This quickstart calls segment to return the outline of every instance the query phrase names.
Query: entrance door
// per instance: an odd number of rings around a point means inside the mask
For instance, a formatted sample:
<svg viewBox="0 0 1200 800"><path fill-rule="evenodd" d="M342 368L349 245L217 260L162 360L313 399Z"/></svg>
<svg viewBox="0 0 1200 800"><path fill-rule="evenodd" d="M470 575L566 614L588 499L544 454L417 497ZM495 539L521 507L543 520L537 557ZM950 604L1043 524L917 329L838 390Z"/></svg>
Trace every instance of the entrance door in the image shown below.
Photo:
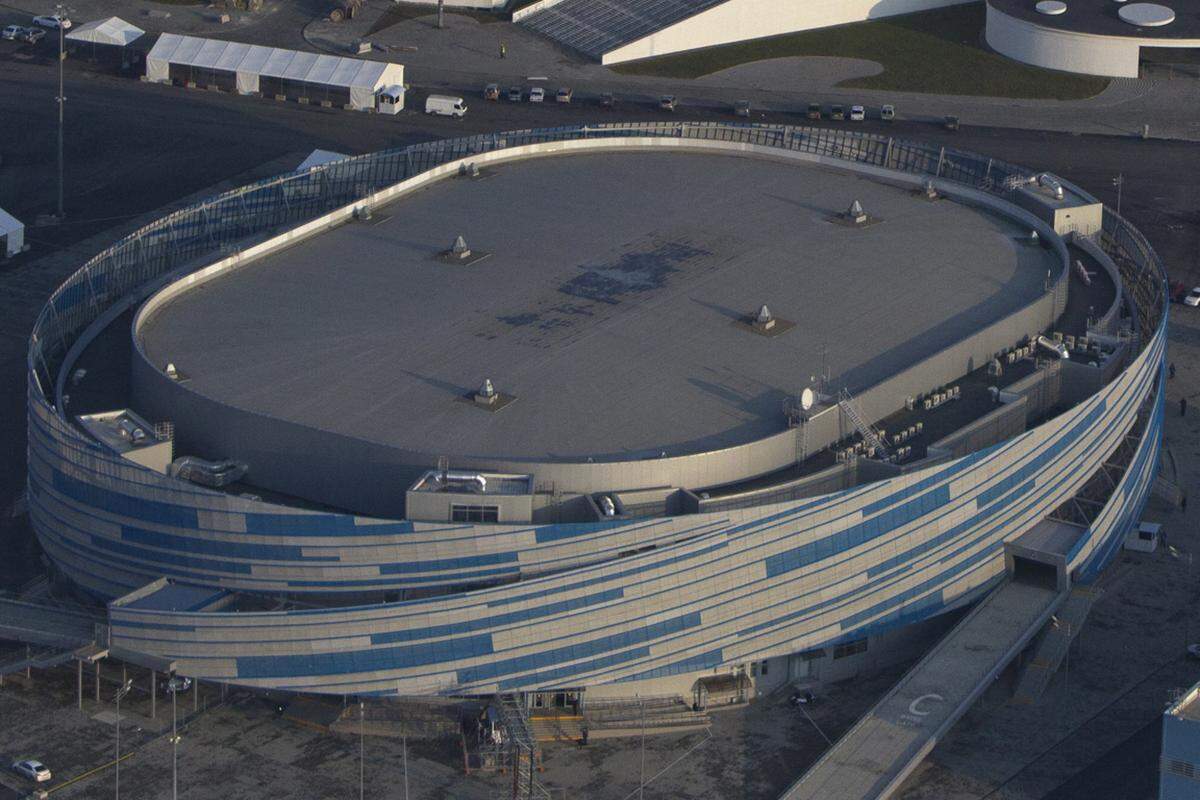
<svg viewBox="0 0 1200 800"><path fill-rule="evenodd" d="M808 658L801 654L793 654L788 657L788 675L790 683L809 679L814 677L814 668L815 660Z"/></svg>

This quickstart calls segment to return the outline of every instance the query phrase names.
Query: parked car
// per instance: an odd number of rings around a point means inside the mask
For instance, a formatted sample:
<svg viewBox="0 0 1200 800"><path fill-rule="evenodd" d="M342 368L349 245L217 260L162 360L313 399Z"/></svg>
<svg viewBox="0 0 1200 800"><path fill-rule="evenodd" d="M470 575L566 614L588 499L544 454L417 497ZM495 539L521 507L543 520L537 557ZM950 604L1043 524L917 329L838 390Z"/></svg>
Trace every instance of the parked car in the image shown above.
<svg viewBox="0 0 1200 800"><path fill-rule="evenodd" d="M529 92L528 99L529 103L543 103L545 98L545 91L543 87L532 87Z"/></svg>
<svg viewBox="0 0 1200 800"><path fill-rule="evenodd" d="M861 105L853 105L850 110L850 115L849 117L851 121L865 121L865 108Z"/></svg>
<svg viewBox="0 0 1200 800"><path fill-rule="evenodd" d="M751 116L751 102L743 100L735 103L734 110L735 116L747 118Z"/></svg>
<svg viewBox="0 0 1200 800"><path fill-rule="evenodd" d="M12 764L12 770L38 783L50 781L52 777L51 771L39 761L30 759L16 762Z"/></svg>
<svg viewBox="0 0 1200 800"><path fill-rule="evenodd" d="M426 99L425 113L429 114L462 118L467 112L467 107L462 97L439 95L431 95Z"/></svg>
<svg viewBox="0 0 1200 800"><path fill-rule="evenodd" d="M944 127L948 130L955 131L959 130L960 124L958 116L948 115L944 119Z"/></svg>
<svg viewBox="0 0 1200 800"><path fill-rule="evenodd" d="M599 105L604 108L611 109L616 106L616 99L613 93L606 93L600 94Z"/></svg>
<svg viewBox="0 0 1200 800"><path fill-rule="evenodd" d="M60 28L64 30L70 29L72 26L70 19L58 14L35 16L32 21L34 25L42 27L56 30Z"/></svg>
<svg viewBox="0 0 1200 800"><path fill-rule="evenodd" d="M660 97L659 109L674 112L677 106L677 98L673 95L664 95Z"/></svg>
<svg viewBox="0 0 1200 800"><path fill-rule="evenodd" d="M483 96L485 100L494 101L498 101L501 93L499 85L495 83L489 83L485 88L483 92Z"/></svg>
<svg viewBox="0 0 1200 800"><path fill-rule="evenodd" d="M46 37L46 31L41 29L27 28L23 32L19 38L28 43L34 44Z"/></svg>
<svg viewBox="0 0 1200 800"><path fill-rule="evenodd" d="M17 25L7 25L0 33L0 38L7 40L15 40L21 37L25 31L24 27Z"/></svg>
<svg viewBox="0 0 1200 800"><path fill-rule="evenodd" d="M818 103L809 103L807 111L807 119L817 120L821 119L822 115L821 105Z"/></svg>
<svg viewBox="0 0 1200 800"><path fill-rule="evenodd" d="M894 105L890 104L884 104L881 108L880 113L881 119L885 121L894 121L896 114L896 110Z"/></svg>
<svg viewBox="0 0 1200 800"><path fill-rule="evenodd" d="M568 87L561 87L556 94L556 102L563 104L570 104L573 99L573 90Z"/></svg>
<svg viewBox="0 0 1200 800"><path fill-rule="evenodd" d="M521 87L513 86L508 91L508 100L512 102L521 102L523 98L523 91Z"/></svg>
<svg viewBox="0 0 1200 800"><path fill-rule="evenodd" d="M1200 286L1195 287L1184 297L1183 302L1186 306L1196 307L1200 306Z"/></svg>
<svg viewBox="0 0 1200 800"><path fill-rule="evenodd" d="M841 105L833 105L831 108L830 118L834 120L845 120L845 108Z"/></svg>

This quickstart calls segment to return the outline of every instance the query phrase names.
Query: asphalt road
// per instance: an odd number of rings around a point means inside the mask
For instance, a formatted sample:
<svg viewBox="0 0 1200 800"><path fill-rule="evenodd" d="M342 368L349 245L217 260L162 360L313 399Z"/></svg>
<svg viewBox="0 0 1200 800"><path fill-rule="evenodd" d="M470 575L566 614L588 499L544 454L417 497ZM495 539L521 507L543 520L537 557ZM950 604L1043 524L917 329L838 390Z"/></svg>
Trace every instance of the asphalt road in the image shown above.
<svg viewBox="0 0 1200 800"><path fill-rule="evenodd" d="M32 244L63 247L217 182L250 172L265 162L321 147L354 154L461 134L589 122L665 119L734 120L733 116L714 109L683 107L673 116L646 104L622 103L614 112L601 109L586 97L572 106L493 103L468 97L471 110L464 120L428 116L414 111L388 117L147 84L132 79L88 72L80 62L69 62L66 84L66 226L28 232ZM1058 173L1116 204L1113 176L1125 174L1122 208L1156 244L1175 272L1196 272L1200 242L1200 188L1193 179L1200 173L1200 149L1192 143L970 127L951 133L927 122L826 123L957 145ZM0 205L26 221L55 207L56 83L52 62L41 58L26 62L14 60L12 42L0 42L0 107L17 110L0 116ZM755 121L805 123L797 114L755 114ZM410 94L409 108L423 108L423 94Z"/></svg>

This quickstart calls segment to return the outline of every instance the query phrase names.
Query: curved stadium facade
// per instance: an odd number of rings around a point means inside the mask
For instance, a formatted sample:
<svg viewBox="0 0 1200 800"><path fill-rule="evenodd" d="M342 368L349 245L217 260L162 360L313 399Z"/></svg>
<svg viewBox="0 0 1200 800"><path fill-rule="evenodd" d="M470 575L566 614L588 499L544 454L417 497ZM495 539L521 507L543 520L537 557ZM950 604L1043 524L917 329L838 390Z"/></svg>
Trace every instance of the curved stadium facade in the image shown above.
<svg viewBox="0 0 1200 800"><path fill-rule="evenodd" d="M55 292L36 324L29 350L29 506L37 537L63 576L109 604L111 646L172 660L181 674L235 684L341 694L467 694L585 687L611 692L687 690L697 677L785 659L807 661L892 636L977 599L1005 578L1005 547L1046 524L1072 532L1060 555L1073 580L1087 582L1103 569L1137 519L1157 471L1167 310L1163 267L1141 233L1078 187L1049 179L1074 205L1040 195L1033 171L973 154L872 135L779 126L671 123L534 130L444 141L355 158L236 190L152 223L92 260ZM381 462L388 442L363 440L217 396L203 371L171 375L152 357L154 321L182 307L193 289L254 274L263 261L339 231L397 223L418 190L471 179L554 156L632 153L736 156L867 181L915 203L931 188L953 207L1001 220L996 236L1038 230L1038 241L1015 244L1016 256L1051 266L1030 296L855 385L855 395L824 393L809 410L783 401L777 428L733 441L635 457L512 459L464 452L452 457L453 474L506 490L465 493L429 451ZM214 446L249 466L247 482L221 491L171 476L175 449L212 455ZM76 370L128 345L125 320L134 323L132 398L90 397ZM1109 286L1103 305L1075 314L1070 293L1081 291L1075 260L1093 265L1091 284ZM779 343L750 320L724 322L737 341ZM492 412L462 399L472 422L506 419L532 397L520 391L513 408ZM405 500L386 500L369 476L382 471ZM175 425L155 432L119 404ZM880 235L900 216L860 230L842 230L849 237ZM989 399L964 419L958 392ZM120 421L150 442L123 441ZM1042 349L1036 337L1076 330ZM1038 358L1074 343L1072 358ZM1097 211L1093 228L1077 222L1088 207ZM388 502L401 503L404 515L384 516ZM989 364L995 357L1008 377L1000 381ZM873 436L885 447L866 458Z"/></svg>

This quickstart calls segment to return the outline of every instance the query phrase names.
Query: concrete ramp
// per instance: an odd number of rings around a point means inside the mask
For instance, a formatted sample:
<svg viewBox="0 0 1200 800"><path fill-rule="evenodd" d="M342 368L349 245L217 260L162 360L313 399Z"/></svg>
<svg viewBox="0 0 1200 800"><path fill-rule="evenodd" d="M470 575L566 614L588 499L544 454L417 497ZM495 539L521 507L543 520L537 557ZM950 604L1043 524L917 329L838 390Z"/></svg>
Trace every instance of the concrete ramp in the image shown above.
<svg viewBox="0 0 1200 800"><path fill-rule="evenodd" d="M1047 581L1026 582L1019 579L1007 580L984 599L911 670L900 682L799 780L782 795L781 800L872 800L889 797L938 741L1040 629L1066 597L1067 591Z"/></svg>

